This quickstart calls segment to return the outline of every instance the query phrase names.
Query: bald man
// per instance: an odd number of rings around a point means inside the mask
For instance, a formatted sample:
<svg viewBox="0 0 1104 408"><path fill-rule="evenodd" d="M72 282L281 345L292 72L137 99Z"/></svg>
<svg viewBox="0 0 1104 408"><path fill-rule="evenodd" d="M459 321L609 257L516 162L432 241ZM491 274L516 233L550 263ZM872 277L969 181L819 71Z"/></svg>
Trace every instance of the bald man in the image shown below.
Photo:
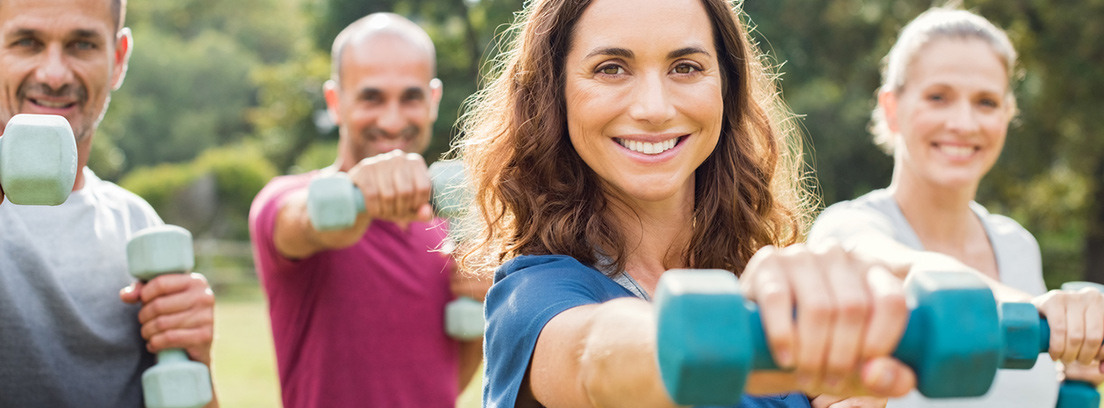
<svg viewBox="0 0 1104 408"><path fill-rule="evenodd" d="M435 49L427 34L412 22L392 13L366 15L343 30L333 44L331 80L323 87L330 116L338 124L340 136L334 165L315 172L274 178L257 196L250 211L250 226L257 269L268 297L284 407L454 407L458 392L466 386L481 359L481 339L462 343L448 338L443 329L445 304L461 293L482 300L487 286L473 290L453 276L454 262L437 250L446 235L429 207L430 183L423 153L428 146L442 93L442 82L435 78ZM310 222L306 209L306 188L313 177L345 171L364 195L366 209L351 227L335 231L317 231Z"/></svg>

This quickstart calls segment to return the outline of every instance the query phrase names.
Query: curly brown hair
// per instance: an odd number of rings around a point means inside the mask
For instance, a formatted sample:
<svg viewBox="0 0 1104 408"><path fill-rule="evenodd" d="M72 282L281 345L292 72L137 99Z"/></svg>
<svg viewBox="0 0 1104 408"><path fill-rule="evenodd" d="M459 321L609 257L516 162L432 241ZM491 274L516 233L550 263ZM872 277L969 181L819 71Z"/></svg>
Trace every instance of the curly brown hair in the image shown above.
<svg viewBox="0 0 1104 408"><path fill-rule="evenodd" d="M513 37L508 49L501 52L487 86L467 101L468 109L461 120L462 135L451 152L464 158L476 200L461 244L462 266L471 273L490 273L506 260L520 255L549 254L568 255L589 266L612 261L606 271L623 271L627 245L609 209L610 203L599 177L586 165L571 145L567 131L564 66L575 24L591 1L587 0L538 0L529 2L505 35ZM717 147L696 171L692 231L689 247L683 250L685 264L697 268L717 268L740 272L757 249L767 245L786 245L800 240L808 221L811 196L802 180L801 139L775 86L775 76L746 32L739 8L725 0L702 0L713 27L717 56L722 69L724 106L722 129Z"/></svg>

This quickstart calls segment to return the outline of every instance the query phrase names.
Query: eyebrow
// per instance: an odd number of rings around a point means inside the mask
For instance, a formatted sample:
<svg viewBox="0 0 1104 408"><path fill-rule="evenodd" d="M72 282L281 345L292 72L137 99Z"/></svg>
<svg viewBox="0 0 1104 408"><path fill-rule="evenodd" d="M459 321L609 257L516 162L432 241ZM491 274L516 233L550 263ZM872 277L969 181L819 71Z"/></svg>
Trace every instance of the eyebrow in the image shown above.
<svg viewBox="0 0 1104 408"><path fill-rule="evenodd" d="M630 59L634 57L634 53L630 50L624 48L614 47L601 47L590 52L585 58L588 58L599 55L603 55L619 57ZM673 59L682 57L693 54L703 54L707 56L711 55L703 48L695 46L690 46L671 51L667 56L668 59Z"/></svg>
<svg viewBox="0 0 1104 408"><path fill-rule="evenodd" d="M673 51L668 54L668 59L673 59L682 57L693 54L703 54L708 57L708 56L712 56L706 50L700 47L694 46L689 46L691 47L686 47Z"/></svg>
<svg viewBox="0 0 1104 408"><path fill-rule="evenodd" d="M97 40L105 37L98 31L94 30L82 29L78 29L73 31L73 37L77 38L86 39L95 39Z"/></svg>
<svg viewBox="0 0 1104 408"><path fill-rule="evenodd" d="M384 94L383 89L372 87L364 87L358 92L358 96L362 98ZM409 87L404 89L403 89L400 95L404 97L415 96L424 97L425 93L423 89L419 87Z"/></svg>
<svg viewBox="0 0 1104 408"><path fill-rule="evenodd" d="M77 38L98 40L104 38L99 31L88 29L77 29L72 31L71 36ZM10 35L17 38L32 37L38 37L42 35L41 31L28 28L20 28L13 31Z"/></svg>
<svg viewBox="0 0 1104 408"><path fill-rule="evenodd" d="M594 50L589 53L584 59L600 55L612 56L626 58L630 58L630 59L634 57L634 53L628 49L615 47L602 47Z"/></svg>
<svg viewBox="0 0 1104 408"><path fill-rule="evenodd" d="M39 33L38 30L23 28L19 28L21 29L17 29L10 33L10 36L15 37L23 38L24 37L37 37Z"/></svg>

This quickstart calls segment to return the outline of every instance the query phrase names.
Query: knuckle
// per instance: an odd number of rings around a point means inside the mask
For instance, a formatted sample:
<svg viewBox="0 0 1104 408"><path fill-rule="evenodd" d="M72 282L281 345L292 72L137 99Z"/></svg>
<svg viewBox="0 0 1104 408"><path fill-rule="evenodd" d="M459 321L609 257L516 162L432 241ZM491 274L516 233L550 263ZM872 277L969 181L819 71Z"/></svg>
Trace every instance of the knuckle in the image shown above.
<svg viewBox="0 0 1104 408"><path fill-rule="evenodd" d="M756 301L761 304L774 305L781 305L789 302L789 297L783 289L777 285L766 285L757 293L756 297L757 297Z"/></svg>
<svg viewBox="0 0 1104 408"><path fill-rule="evenodd" d="M885 309L890 312L894 313L901 312L908 312L907 298L905 294L900 292L894 292L890 293L879 294L875 299L876 307L880 309Z"/></svg>
<svg viewBox="0 0 1104 408"><path fill-rule="evenodd" d="M158 333L147 340L148 346L156 352L165 348L167 341L168 333Z"/></svg>
<svg viewBox="0 0 1104 408"><path fill-rule="evenodd" d="M155 333L154 330L150 329L147 325L143 325L141 330L140 333L142 338L148 341Z"/></svg>
<svg viewBox="0 0 1104 408"><path fill-rule="evenodd" d="M146 304L143 308L146 312L147 321L154 319L162 314L164 309L163 302L158 299L150 302Z"/></svg>
<svg viewBox="0 0 1104 408"><path fill-rule="evenodd" d="M843 377L847 375L852 368L852 364L849 362L841 360L835 361L839 359L830 359L825 367L825 371L826 375L833 377Z"/></svg>
<svg viewBox="0 0 1104 408"><path fill-rule="evenodd" d="M1057 332L1059 337L1063 336L1067 329L1066 324L1064 318L1058 317L1052 317L1048 319L1048 323L1052 331L1053 332Z"/></svg>
<svg viewBox="0 0 1104 408"><path fill-rule="evenodd" d="M842 315L846 315L852 317L865 317L870 309L870 305L866 298L860 297L847 297L849 298L840 299L839 304L839 311Z"/></svg>
<svg viewBox="0 0 1104 408"><path fill-rule="evenodd" d="M815 321L821 321L825 319L830 319L835 317L836 311L835 307L825 299L816 298L812 298L804 301L802 310L800 311L808 318Z"/></svg>

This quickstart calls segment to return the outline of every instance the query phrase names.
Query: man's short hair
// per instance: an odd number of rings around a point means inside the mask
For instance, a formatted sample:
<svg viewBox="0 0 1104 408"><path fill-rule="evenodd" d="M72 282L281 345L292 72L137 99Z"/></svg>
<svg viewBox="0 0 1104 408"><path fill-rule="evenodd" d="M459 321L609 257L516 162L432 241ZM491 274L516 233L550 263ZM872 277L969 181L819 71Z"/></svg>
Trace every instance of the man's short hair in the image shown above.
<svg viewBox="0 0 1104 408"><path fill-rule="evenodd" d="M370 14L359 19L350 24L339 33L334 41L331 52L331 78L340 88L341 84L340 79L342 59L345 50L351 44L379 34L387 34L399 37L411 43L411 45L423 47L429 56L431 76L436 76L436 63L435 46L426 32L419 26L401 15L385 12Z"/></svg>

